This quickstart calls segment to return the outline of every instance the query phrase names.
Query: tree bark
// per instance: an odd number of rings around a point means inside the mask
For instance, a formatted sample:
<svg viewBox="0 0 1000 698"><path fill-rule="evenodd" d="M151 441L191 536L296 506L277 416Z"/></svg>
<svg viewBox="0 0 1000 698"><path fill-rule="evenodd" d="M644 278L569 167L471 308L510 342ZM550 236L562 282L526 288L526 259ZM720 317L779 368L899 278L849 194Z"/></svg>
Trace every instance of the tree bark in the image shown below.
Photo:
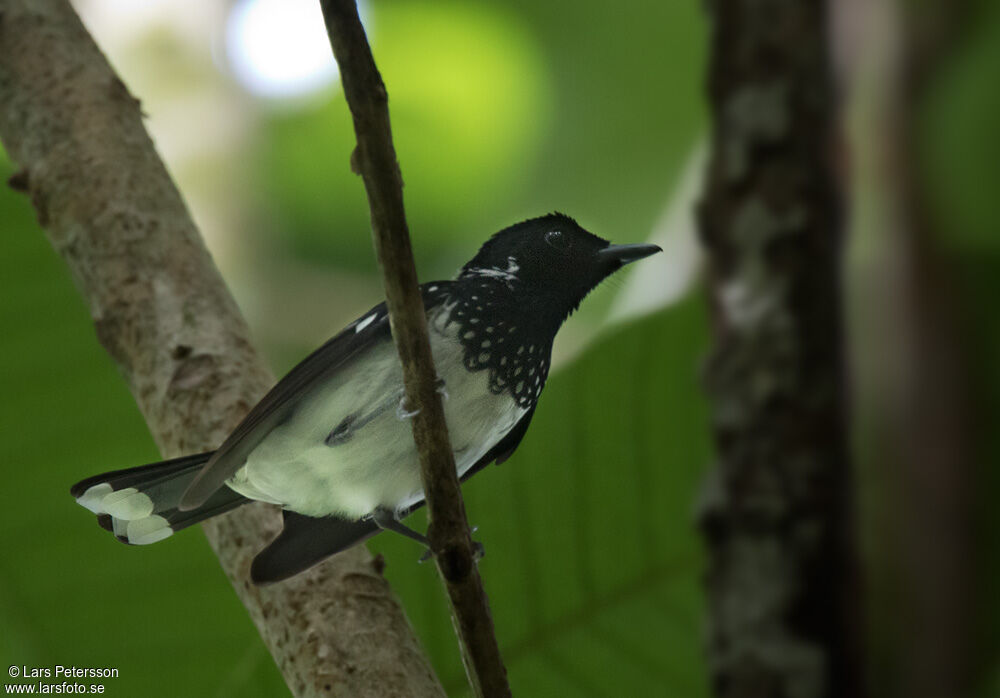
<svg viewBox="0 0 1000 698"><path fill-rule="evenodd" d="M253 349L246 326L142 124L139 104L112 70L66 0L7 0L0 8L0 137L11 158L23 168L10 184L29 193L41 224L87 301L99 339L120 368L164 457L215 448L273 381ZM274 508L254 503L208 523L204 531L295 696L444 696L377 562L360 546L284 583L260 589L249 582L250 559L277 530L279 518Z"/></svg>
<svg viewBox="0 0 1000 698"><path fill-rule="evenodd" d="M714 0L710 4L713 26L708 89L713 119L713 150L699 214L702 241L708 251L715 344L706 372L718 462L707 486L699 517L708 548L709 663L716 696L864 696L858 646L861 626L853 526L852 480L846 441L840 286L842 211L833 159L837 110L828 58L826 3L783 0Z"/></svg>

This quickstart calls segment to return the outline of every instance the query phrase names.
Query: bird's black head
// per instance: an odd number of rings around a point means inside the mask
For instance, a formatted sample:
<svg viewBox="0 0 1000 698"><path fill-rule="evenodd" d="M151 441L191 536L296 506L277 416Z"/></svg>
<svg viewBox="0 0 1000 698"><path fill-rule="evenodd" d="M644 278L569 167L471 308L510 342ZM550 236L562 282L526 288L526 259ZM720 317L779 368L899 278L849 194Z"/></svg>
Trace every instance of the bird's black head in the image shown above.
<svg viewBox="0 0 1000 698"><path fill-rule="evenodd" d="M554 337L562 323L589 292L605 278L628 263L661 250L655 245L613 245L581 228L573 219L561 214L552 214L513 225L499 232L486 242L474 258L462 268L458 278L448 289L447 313L443 316L445 324L457 323L457 335L465 350L464 363L469 371L490 370L489 389L496 394L509 392L521 407L530 408L537 399L547 377Z"/></svg>
<svg viewBox="0 0 1000 698"><path fill-rule="evenodd" d="M587 231L566 215L554 213L521 222L498 232L483 245L475 257L463 267L459 279L490 278L504 281L516 298L541 310L558 324L576 309L585 296L603 280L626 264L660 251L657 245L612 245L606 240Z"/></svg>

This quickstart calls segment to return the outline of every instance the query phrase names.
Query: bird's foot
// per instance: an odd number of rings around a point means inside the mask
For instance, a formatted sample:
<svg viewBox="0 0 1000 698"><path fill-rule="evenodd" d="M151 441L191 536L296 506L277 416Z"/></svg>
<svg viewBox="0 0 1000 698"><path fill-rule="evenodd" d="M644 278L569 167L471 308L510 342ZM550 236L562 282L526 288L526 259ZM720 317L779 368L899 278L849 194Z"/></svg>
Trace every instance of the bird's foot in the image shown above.
<svg viewBox="0 0 1000 698"><path fill-rule="evenodd" d="M444 379L438 377L436 381L436 390L442 397L442 401L446 401L450 398L447 390Z"/></svg>
<svg viewBox="0 0 1000 698"><path fill-rule="evenodd" d="M473 540L472 542L473 552L473 558L476 563L485 556L485 547L481 542ZM418 564L422 564L429 560L435 555L429 544L425 551L418 560ZM471 527L471 533L475 533L478 529L478 527Z"/></svg>
<svg viewBox="0 0 1000 698"><path fill-rule="evenodd" d="M404 395L400 400L397 406L396 413L396 417L401 421L405 421L411 419L419 413L419 409L412 410L408 409L406 397Z"/></svg>

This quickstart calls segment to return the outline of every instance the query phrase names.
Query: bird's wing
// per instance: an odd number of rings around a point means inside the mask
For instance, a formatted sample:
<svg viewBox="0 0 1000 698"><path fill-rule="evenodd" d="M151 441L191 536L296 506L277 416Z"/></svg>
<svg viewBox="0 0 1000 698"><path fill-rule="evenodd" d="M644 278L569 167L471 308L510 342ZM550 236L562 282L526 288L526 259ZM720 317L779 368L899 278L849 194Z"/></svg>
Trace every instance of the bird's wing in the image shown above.
<svg viewBox="0 0 1000 698"><path fill-rule="evenodd" d="M255 557L251 567L251 577L255 584L268 584L283 580L307 569L329 557L369 538L381 530L371 519L351 520L335 517L314 518L285 510L283 530L268 546ZM533 406L496 445L462 476L463 482L480 470L495 461L499 464L509 458L522 440L534 413ZM422 499L401 513L399 518L403 518L422 506L426 502Z"/></svg>
<svg viewBox="0 0 1000 698"><path fill-rule="evenodd" d="M247 415L223 443L192 482L181 499L180 506L181 510L194 509L201 505L243 465L248 455L264 438L268 433L285 420L300 400L312 389L348 365L354 359L378 343L391 340L390 327L385 302L378 305L317 349L282 378ZM425 311L429 311L444 301L450 282L435 282L422 286Z"/></svg>

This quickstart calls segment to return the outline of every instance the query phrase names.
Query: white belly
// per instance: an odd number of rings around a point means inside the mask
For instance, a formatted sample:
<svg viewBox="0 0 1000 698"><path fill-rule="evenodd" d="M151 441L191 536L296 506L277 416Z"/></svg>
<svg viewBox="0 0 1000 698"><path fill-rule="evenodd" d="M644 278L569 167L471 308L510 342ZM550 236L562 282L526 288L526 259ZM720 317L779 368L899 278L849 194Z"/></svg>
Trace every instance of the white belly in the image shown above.
<svg viewBox="0 0 1000 698"><path fill-rule="evenodd" d="M270 432L250 454L245 464L227 484L249 498L277 503L292 511L311 516L336 515L357 519L379 508L401 510L423 498L419 467L410 421L399 408L402 397L402 372L394 345L385 341L362 359L351 364L302 401L290 419ZM454 337L455 325L445 330L432 324L431 341L435 364L445 383L444 409L459 475L469 469L517 423L527 410L520 408L508 394L493 395L488 388L489 371L468 372L462 364L462 347ZM326 445L327 436L350 415L356 415L357 425L342 442Z"/></svg>

